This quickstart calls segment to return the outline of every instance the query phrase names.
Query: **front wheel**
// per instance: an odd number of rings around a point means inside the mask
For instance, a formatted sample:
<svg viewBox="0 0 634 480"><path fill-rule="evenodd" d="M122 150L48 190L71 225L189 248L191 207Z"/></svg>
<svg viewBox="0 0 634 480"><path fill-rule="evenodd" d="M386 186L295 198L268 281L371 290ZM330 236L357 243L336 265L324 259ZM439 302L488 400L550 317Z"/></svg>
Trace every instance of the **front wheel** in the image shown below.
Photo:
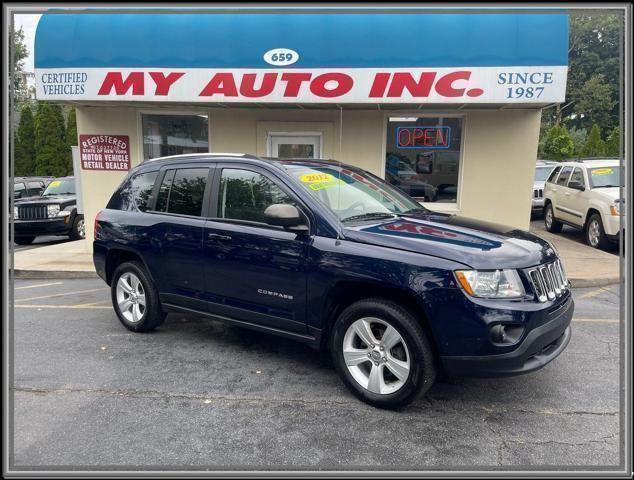
<svg viewBox="0 0 634 480"><path fill-rule="evenodd" d="M436 362L428 338L419 321L411 312L391 301L380 299L369 299L357 302L346 308L336 320L331 337L331 350L334 364L345 385L359 398L367 403L380 408L397 409L405 406L426 392L432 385L436 376Z"/></svg>
<svg viewBox="0 0 634 480"><path fill-rule="evenodd" d="M74 240L85 239L85 225L84 216L80 214L76 215L72 225L70 234L70 238Z"/></svg>
<svg viewBox="0 0 634 480"><path fill-rule="evenodd" d="M140 262L125 262L118 266L114 272L111 287L111 296L114 309L121 323L130 330L137 332L146 332L157 328L164 320L166 315L161 309L158 293L144 267Z"/></svg>
<svg viewBox="0 0 634 480"><path fill-rule="evenodd" d="M606 250L611 246L608 238L605 232L600 215L595 213L589 219L585 231L586 243L592 247Z"/></svg>

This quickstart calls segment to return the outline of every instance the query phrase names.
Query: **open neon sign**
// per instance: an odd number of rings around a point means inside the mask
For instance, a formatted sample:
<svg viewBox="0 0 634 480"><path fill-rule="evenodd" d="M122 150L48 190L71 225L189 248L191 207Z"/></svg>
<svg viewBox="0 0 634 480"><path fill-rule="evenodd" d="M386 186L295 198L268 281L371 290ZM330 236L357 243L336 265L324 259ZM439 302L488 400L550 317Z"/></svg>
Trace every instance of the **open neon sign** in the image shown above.
<svg viewBox="0 0 634 480"><path fill-rule="evenodd" d="M397 148L422 148L445 149L450 147L451 130L449 126L436 126L430 127L412 126L406 127L398 127L396 132L397 140Z"/></svg>

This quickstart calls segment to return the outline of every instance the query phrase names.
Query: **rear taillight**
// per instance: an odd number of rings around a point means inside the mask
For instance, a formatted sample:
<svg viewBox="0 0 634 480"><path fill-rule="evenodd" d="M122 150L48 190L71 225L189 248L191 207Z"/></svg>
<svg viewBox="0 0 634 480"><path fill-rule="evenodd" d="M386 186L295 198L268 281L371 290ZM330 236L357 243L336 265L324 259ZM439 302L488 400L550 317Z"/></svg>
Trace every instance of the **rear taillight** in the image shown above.
<svg viewBox="0 0 634 480"><path fill-rule="evenodd" d="M102 212L100 210L96 215L94 221L93 236L93 240L96 240L97 238L98 224L99 218Z"/></svg>

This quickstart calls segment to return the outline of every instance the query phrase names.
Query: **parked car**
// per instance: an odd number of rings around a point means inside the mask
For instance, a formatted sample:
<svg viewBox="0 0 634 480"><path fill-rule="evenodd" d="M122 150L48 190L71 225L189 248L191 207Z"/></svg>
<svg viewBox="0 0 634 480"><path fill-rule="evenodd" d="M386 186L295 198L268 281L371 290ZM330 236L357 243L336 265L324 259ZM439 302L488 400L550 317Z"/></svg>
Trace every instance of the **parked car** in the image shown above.
<svg viewBox="0 0 634 480"><path fill-rule="evenodd" d="M112 305L121 323L131 331L144 332L158 328L169 311L192 314L304 342L314 347L330 349L335 366L344 383L357 397L380 408L400 408L431 388L439 368L458 375L495 376L514 375L538 370L559 355L569 342L573 300L557 251L547 241L518 229L430 211L371 173L334 161L307 159L263 159L249 155L191 154L146 161L131 170L94 222L93 258L97 273L111 288Z"/></svg>
<svg viewBox="0 0 634 480"><path fill-rule="evenodd" d="M545 227L549 232L560 233L564 224L584 230L586 243L592 247L606 249L619 240L619 234L626 226L621 224L620 208L624 201L619 195L619 187L621 183L621 167L618 159L601 159L583 161L563 162L553 170L546 183L544 190L545 209L544 214Z"/></svg>
<svg viewBox="0 0 634 480"><path fill-rule="evenodd" d="M39 197L46 187L55 177L39 176L34 176L32 177L14 177L13 199L17 200L35 197Z"/></svg>
<svg viewBox="0 0 634 480"><path fill-rule="evenodd" d="M74 177L61 177L51 181L39 197L15 201L14 207L14 241L21 245L32 243L38 235L69 235L71 239L85 239L84 215L77 212L76 203L75 182Z"/></svg>
<svg viewBox="0 0 634 480"><path fill-rule="evenodd" d="M538 160L536 165L533 189L532 206L532 213L537 214L543 213L544 202L543 195L543 191L546 180L558 162Z"/></svg>

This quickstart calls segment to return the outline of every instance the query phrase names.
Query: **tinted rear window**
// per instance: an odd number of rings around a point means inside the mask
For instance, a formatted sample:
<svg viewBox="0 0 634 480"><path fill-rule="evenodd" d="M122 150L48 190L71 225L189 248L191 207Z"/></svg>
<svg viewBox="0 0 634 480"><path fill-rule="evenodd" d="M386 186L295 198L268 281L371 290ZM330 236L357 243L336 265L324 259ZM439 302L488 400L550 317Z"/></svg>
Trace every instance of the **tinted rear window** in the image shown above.
<svg viewBox="0 0 634 480"><path fill-rule="evenodd" d="M565 186L567 183L569 178L572 171L572 167L568 166L564 167L560 175L557 180L557 185L560 185Z"/></svg>
<svg viewBox="0 0 634 480"><path fill-rule="evenodd" d="M168 170L165 175L160 187L157 199L156 211L193 216L201 216L202 210L203 198L209 171L209 168L187 168L189 169Z"/></svg>
<svg viewBox="0 0 634 480"><path fill-rule="evenodd" d="M138 174L133 177L126 180L113 195L107 206L108 209L122 210L127 211L137 209L141 211L146 211L147 207L147 203L152 192L158 171L144 173Z"/></svg>
<svg viewBox="0 0 634 480"><path fill-rule="evenodd" d="M552 172L548 178L547 182L554 182L554 180L561 169L561 166L557 166Z"/></svg>

